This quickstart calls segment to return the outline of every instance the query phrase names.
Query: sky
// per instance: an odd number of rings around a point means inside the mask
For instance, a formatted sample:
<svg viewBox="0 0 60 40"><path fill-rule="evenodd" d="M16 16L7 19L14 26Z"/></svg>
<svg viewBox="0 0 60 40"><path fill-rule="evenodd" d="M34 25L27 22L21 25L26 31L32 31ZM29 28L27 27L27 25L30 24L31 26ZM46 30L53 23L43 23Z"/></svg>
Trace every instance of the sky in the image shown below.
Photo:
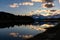
<svg viewBox="0 0 60 40"><path fill-rule="evenodd" d="M50 1L49 0L0 0L0 11L8 12L13 14L16 14L16 15L28 14L28 15L32 15L32 14L44 14L44 15L47 15L47 14L42 13L43 12L49 13L50 12L49 10L56 10L57 12L59 11L60 14L60 0L50 0ZM59 10L57 11L57 10ZM41 12L41 11L43 11ZM48 10L48 11L47 10Z"/></svg>

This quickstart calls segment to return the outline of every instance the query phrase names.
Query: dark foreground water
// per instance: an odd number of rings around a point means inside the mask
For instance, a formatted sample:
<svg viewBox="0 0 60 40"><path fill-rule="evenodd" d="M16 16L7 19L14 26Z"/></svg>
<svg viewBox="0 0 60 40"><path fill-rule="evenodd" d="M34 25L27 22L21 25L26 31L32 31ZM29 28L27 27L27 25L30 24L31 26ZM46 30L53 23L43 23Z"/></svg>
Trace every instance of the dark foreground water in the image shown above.
<svg viewBox="0 0 60 40"><path fill-rule="evenodd" d="M6 27L0 26L0 40L23 40L33 37L38 34L43 32L47 30L45 28L53 27L57 25L59 23L57 22L34 22L33 24L27 25L19 25L9 26L9 28L6 24Z"/></svg>

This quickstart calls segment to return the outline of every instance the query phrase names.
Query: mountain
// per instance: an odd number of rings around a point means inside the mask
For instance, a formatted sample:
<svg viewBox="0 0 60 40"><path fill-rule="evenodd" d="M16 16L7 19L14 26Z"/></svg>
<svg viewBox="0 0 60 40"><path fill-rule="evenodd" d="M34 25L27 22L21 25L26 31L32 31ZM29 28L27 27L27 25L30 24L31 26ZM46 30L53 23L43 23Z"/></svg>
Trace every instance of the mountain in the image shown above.
<svg viewBox="0 0 60 40"><path fill-rule="evenodd" d="M32 18L36 20L41 19L45 19L46 17L47 16L39 15L32 15Z"/></svg>
<svg viewBox="0 0 60 40"><path fill-rule="evenodd" d="M55 18L60 18L60 14L56 14L58 15L52 15L48 16L38 15L32 15L32 18L36 20L39 19L44 19Z"/></svg>
<svg viewBox="0 0 60 40"><path fill-rule="evenodd" d="M13 16L15 15L7 12L0 12L0 16Z"/></svg>
<svg viewBox="0 0 60 40"><path fill-rule="evenodd" d="M60 18L60 14L56 14L58 15L48 16L46 17L48 18Z"/></svg>

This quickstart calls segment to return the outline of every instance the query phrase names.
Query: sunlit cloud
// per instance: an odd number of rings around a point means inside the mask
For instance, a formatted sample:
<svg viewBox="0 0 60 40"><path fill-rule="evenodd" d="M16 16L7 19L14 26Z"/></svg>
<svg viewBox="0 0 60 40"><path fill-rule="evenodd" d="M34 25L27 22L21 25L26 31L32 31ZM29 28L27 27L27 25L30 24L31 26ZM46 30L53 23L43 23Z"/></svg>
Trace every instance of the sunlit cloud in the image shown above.
<svg viewBox="0 0 60 40"><path fill-rule="evenodd" d="M59 4L60 2L60 0L59 0Z"/></svg>
<svg viewBox="0 0 60 40"><path fill-rule="evenodd" d="M35 4L32 2L22 2L24 3L19 3L19 5L24 5L33 6Z"/></svg>
<svg viewBox="0 0 60 40"><path fill-rule="evenodd" d="M30 0L33 2L53 2L55 0Z"/></svg>
<svg viewBox="0 0 60 40"><path fill-rule="evenodd" d="M40 13L41 11L42 10L37 10L34 12Z"/></svg>
<svg viewBox="0 0 60 40"><path fill-rule="evenodd" d="M57 11L55 12L60 14L60 10L55 10Z"/></svg>
<svg viewBox="0 0 60 40"><path fill-rule="evenodd" d="M50 15L55 15L60 14L60 10L50 10L50 13L53 13Z"/></svg>
<svg viewBox="0 0 60 40"><path fill-rule="evenodd" d="M18 3L14 3L9 5L11 8L15 8L19 7Z"/></svg>
<svg viewBox="0 0 60 40"><path fill-rule="evenodd" d="M32 15L37 13L37 14L41 13L41 10L37 10L29 12L29 15Z"/></svg>
<svg viewBox="0 0 60 40"><path fill-rule="evenodd" d="M45 0L45 2L53 2L55 0Z"/></svg>
<svg viewBox="0 0 60 40"><path fill-rule="evenodd" d="M51 11L47 10L34 10L36 11L32 11L28 14L31 15L37 14L40 15L38 14L43 15L45 16L50 15L49 12ZM45 12L46 14L41 13L41 12Z"/></svg>
<svg viewBox="0 0 60 40"><path fill-rule="evenodd" d="M50 12L55 12L57 10L50 10Z"/></svg>
<svg viewBox="0 0 60 40"><path fill-rule="evenodd" d="M60 10L36 10L29 12L28 15L33 15L35 14L40 15L38 14L45 16L47 16L51 15L51 16L55 15L60 14ZM43 12L45 13L42 13Z"/></svg>
<svg viewBox="0 0 60 40"><path fill-rule="evenodd" d="M25 2L21 3L15 3L8 5L12 8L17 8L23 5L24 7L24 5L27 6L33 6L35 4L32 2Z"/></svg>
<svg viewBox="0 0 60 40"><path fill-rule="evenodd" d="M45 8L50 8L54 7L54 4L50 2L48 3L46 3L42 4L42 7Z"/></svg>
<svg viewBox="0 0 60 40"><path fill-rule="evenodd" d="M33 11L32 11L27 14L31 15L35 12Z"/></svg>
<svg viewBox="0 0 60 40"><path fill-rule="evenodd" d="M43 0L30 0L33 2L46 2Z"/></svg>

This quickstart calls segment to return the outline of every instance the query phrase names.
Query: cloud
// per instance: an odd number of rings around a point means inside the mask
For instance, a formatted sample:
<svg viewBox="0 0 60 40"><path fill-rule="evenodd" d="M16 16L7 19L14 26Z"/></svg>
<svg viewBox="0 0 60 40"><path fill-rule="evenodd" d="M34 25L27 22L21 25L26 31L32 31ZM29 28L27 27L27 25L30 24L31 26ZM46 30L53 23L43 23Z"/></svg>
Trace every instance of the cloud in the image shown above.
<svg viewBox="0 0 60 40"><path fill-rule="evenodd" d="M54 4L50 2L48 3L46 3L42 4L42 7L45 8L50 8L54 7Z"/></svg>
<svg viewBox="0 0 60 40"><path fill-rule="evenodd" d="M29 11L29 15L34 15L35 14L40 15L38 14L45 16L47 16L52 15L50 16L60 14L60 10L35 10L30 12ZM43 12L43 13L42 14L42 12Z"/></svg>
<svg viewBox="0 0 60 40"><path fill-rule="evenodd" d="M59 0L59 4L60 2L60 0Z"/></svg>
<svg viewBox="0 0 60 40"><path fill-rule="evenodd" d="M37 13L37 14L41 13L41 10L37 10L29 12L29 15L32 15Z"/></svg>
<svg viewBox="0 0 60 40"><path fill-rule="evenodd" d="M56 14L60 14L60 10L56 10L55 12Z"/></svg>
<svg viewBox="0 0 60 40"><path fill-rule="evenodd" d="M19 5L24 5L33 6L35 4L32 2L22 2L24 3L19 3Z"/></svg>
<svg viewBox="0 0 60 40"><path fill-rule="evenodd" d="M50 10L51 15L55 15L60 14L60 10Z"/></svg>
<svg viewBox="0 0 60 40"><path fill-rule="evenodd" d="M50 12L56 12L56 10L50 10Z"/></svg>
<svg viewBox="0 0 60 40"><path fill-rule="evenodd" d="M30 0L33 2L53 2L55 0Z"/></svg>
<svg viewBox="0 0 60 40"><path fill-rule="evenodd" d="M30 11L32 12L29 12L29 16L30 15L34 14L34 11Z"/></svg>
<svg viewBox="0 0 60 40"><path fill-rule="evenodd" d="M19 7L18 3L14 3L8 6L12 7L10 8L15 8Z"/></svg>
<svg viewBox="0 0 60 40"><path fill-rule="evenodd" d="M30 0L33 2L44 2L41 0Z"/></svg>
<svg viewBox="0 0 60 40"><path fill-rule="evenodd" d="M50 10L50 12L57 13L59 13L60 15L60 10Z"/></svg>
<svg viewBox="0 0 60 40"><path fill-rule="evenodd" d="M45 2L53 2L55 0L45 0Z"/></svg>
<svg viewBox="0 0 60 40"><path fill-rule="evenodd" d="M36 10L35 13L40 13L42 11L40 10Z"/></svg>
<svg viewBox="0 0 60 40"><path fill-rule="evenodd" d="M21 3L15 3L8 5L12 8L17 8L22 5L25 6L23 5L28 6L33 6L35 4L32 2L25 2Z"/></svg>

